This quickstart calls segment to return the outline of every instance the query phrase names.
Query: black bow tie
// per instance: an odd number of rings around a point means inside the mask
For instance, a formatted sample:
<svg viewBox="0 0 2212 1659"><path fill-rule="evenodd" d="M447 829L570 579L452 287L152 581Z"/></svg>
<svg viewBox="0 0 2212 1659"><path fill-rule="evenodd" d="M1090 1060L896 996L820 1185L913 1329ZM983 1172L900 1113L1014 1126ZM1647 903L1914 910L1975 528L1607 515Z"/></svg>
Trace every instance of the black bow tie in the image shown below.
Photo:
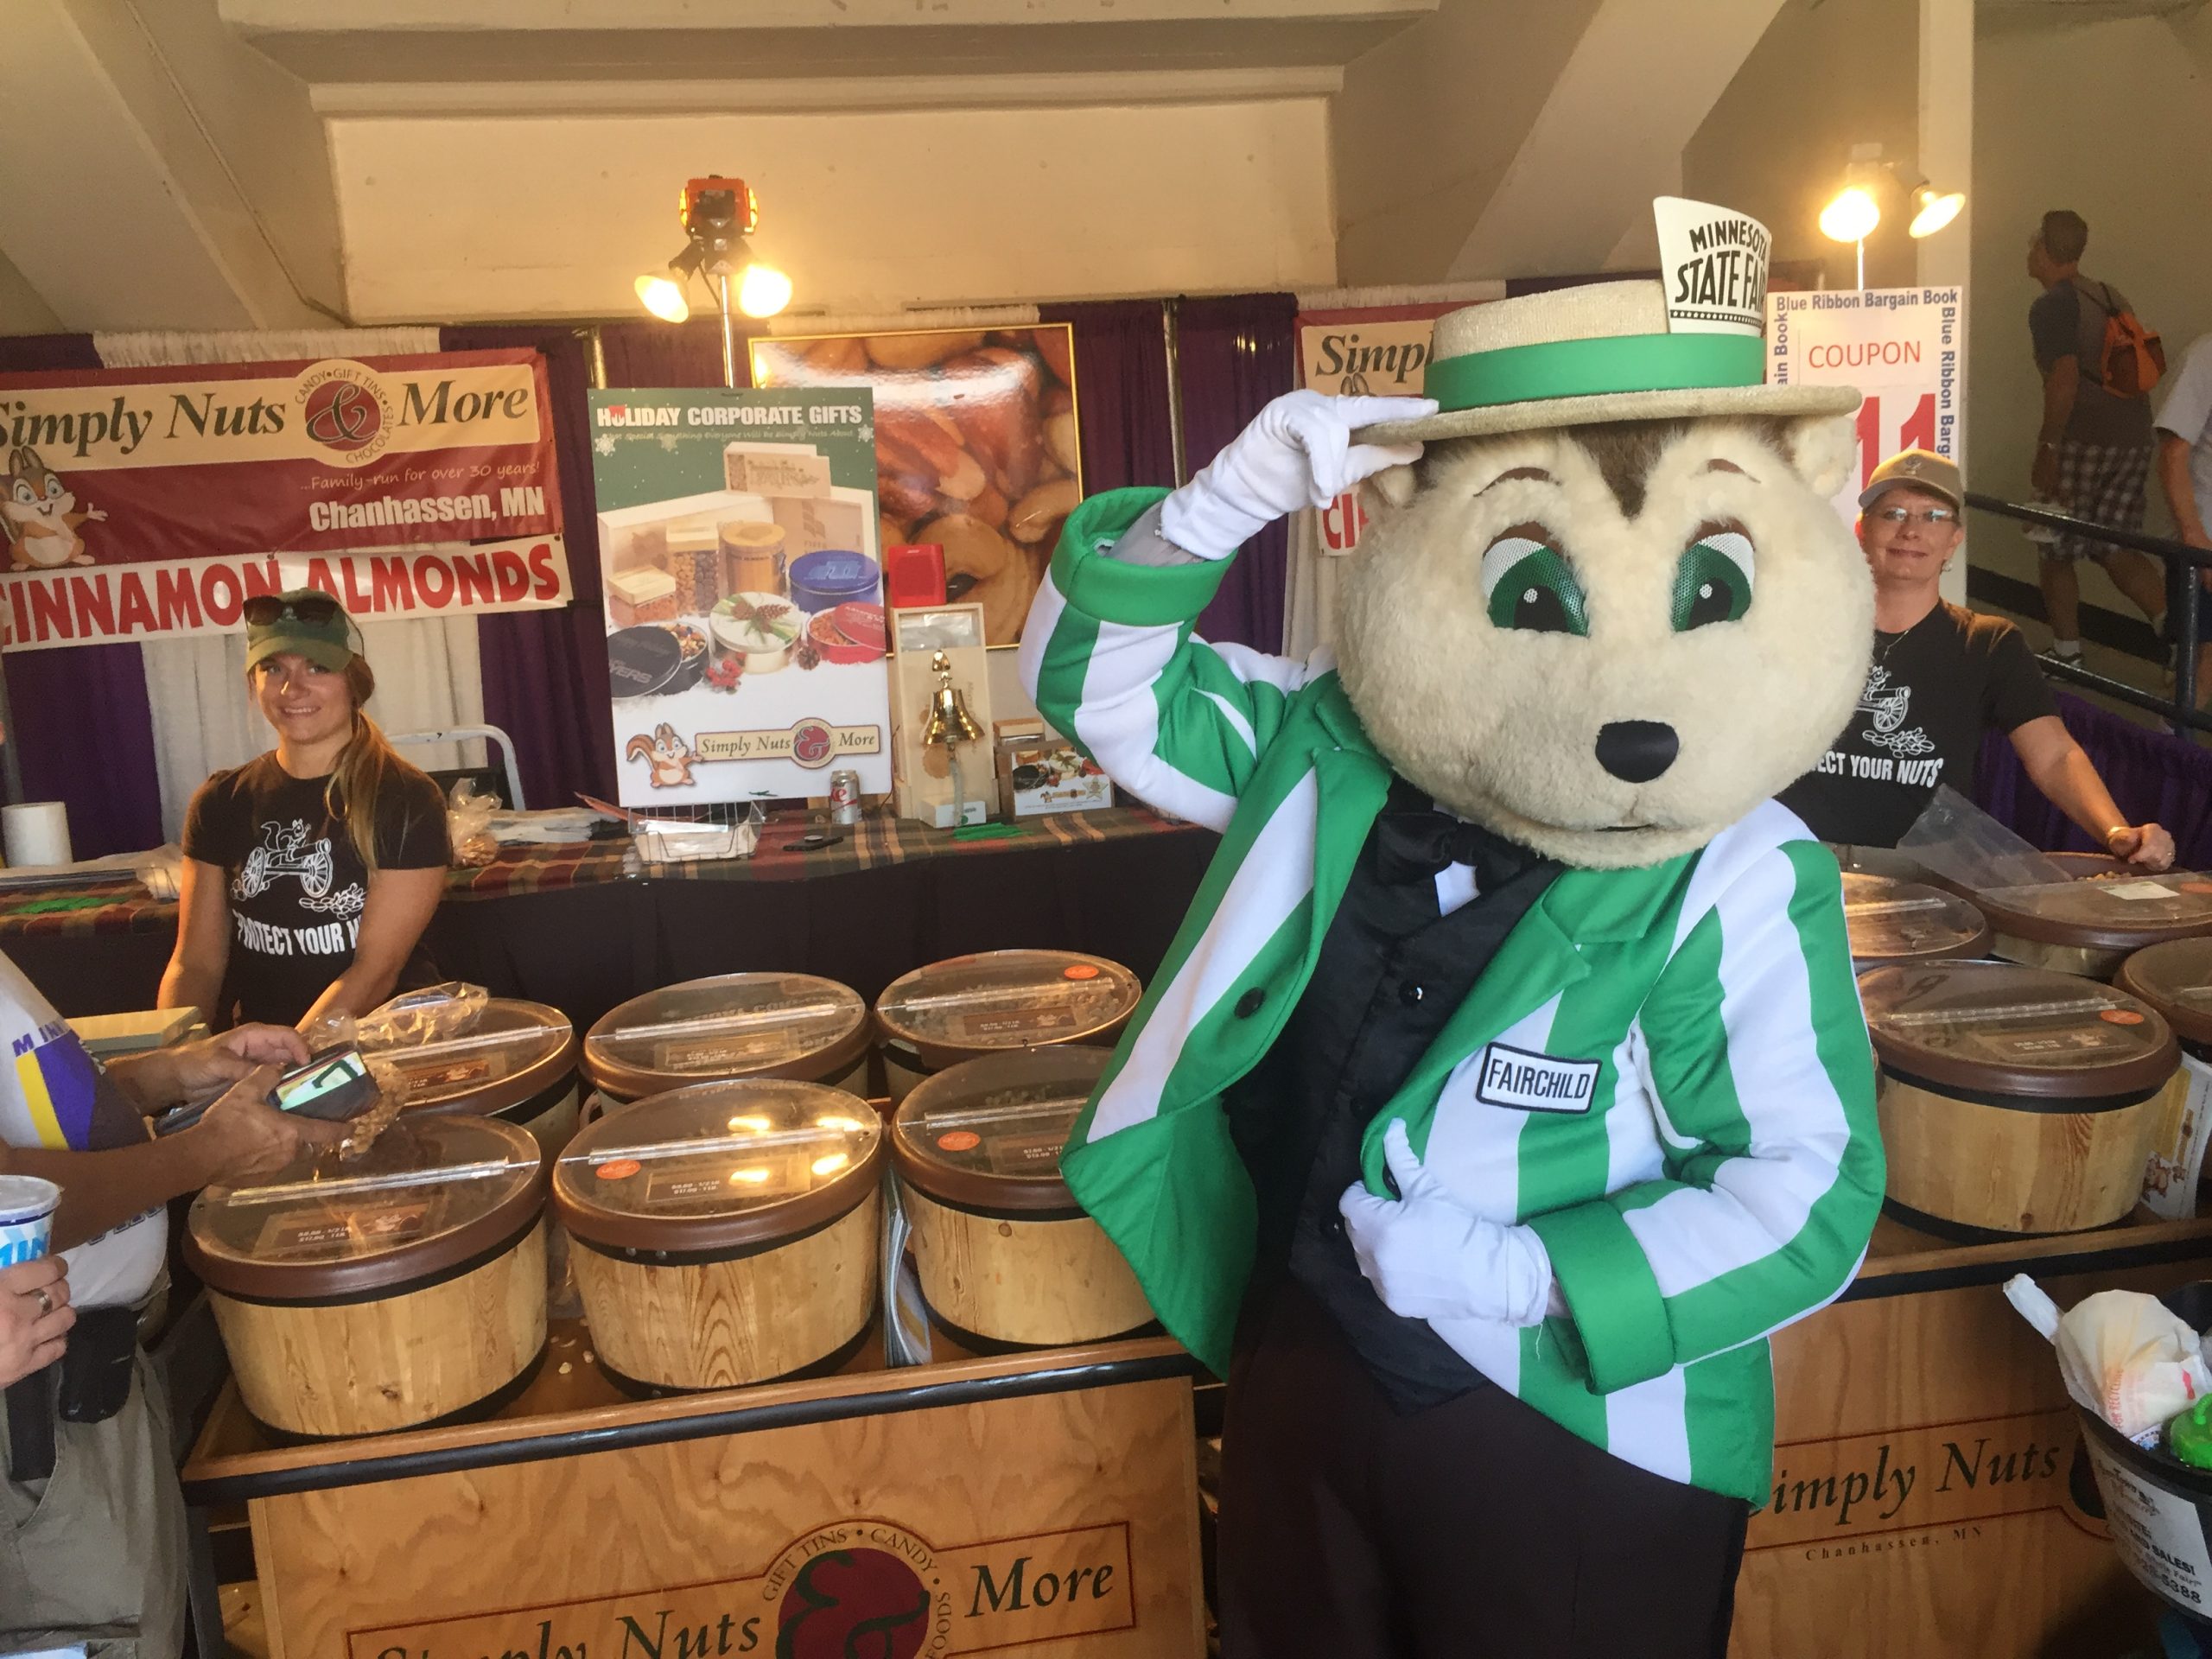
<svg viewBox="0 0 2212 1659"><path fill-rule="evenodd" d="M1536 855L1479 826L1435 810L1386 810L1376 822L1376 876L1385 884L1407 884L1428 880L1450 866L1465 863L1474 868L1478 892L1489 893L1505 884L1536 861Z"/></svg>

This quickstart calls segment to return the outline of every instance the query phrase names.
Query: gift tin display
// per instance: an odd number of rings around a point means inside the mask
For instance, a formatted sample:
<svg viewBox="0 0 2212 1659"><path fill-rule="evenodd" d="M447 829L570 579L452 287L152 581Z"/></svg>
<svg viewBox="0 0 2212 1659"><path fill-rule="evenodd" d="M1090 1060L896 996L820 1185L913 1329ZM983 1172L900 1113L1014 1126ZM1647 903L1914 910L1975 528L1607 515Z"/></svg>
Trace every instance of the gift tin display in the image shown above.
<svg viewBox="0 0 2212 1659"><path fill-rule="evenodd" d="M802 609L810 613L829 610L841 603L874 601L877 597L880 571L874 561L858 552L839 550L825 550L804 554L789 563L788 578L791 598Z"/></svg>
<svg viewBox="0 0 2212 1659"><path fill-rule="evenodd" d="M1992 952L2010 961L2094 978L2109 978L2132 952L2169 939L2212 934L2212 876L2190 871L2145 875L2091 854L2072 861L2085 874L2071 881L1976 892L1968 895L1993 927Z"/></svg>
<svg viewBox="0 0 2212 1659"><path fill-rule="evenodd" d="M923 1294L934 1316L969 1346L1066 1344L1099 1340L1131 1332L1152 1321L1152 1311L1124 1259L1098 1225L1078 1208L1058 1173L1062 1147L1111 1055L1103 1048L1077 1045L995 1055L959 1064L919 1083L896 1111L892 1131L893 1157Z"/></svg>
<svg viewBox="0 0 2212 1659"><path fill-rule="evenodd" d="M512 1122L462 1113L404 1114L359 1158L302 1159L259 1185L207 1190L190 1207L185 1256L207 1287L246 1410L280 1434L315 1438L374 1433L491 1409L524 1382L546 1337L545 1166L539 1143Z"/></svg>
<svg viewBox="0 0 2212 1659"><path fill-rule="evenodd" d="M616 1109L581 1131L555 1168L553 1209L573 1241L573 1268L601 1363L616 1381L636 1389L699 1389L753 1383L840 1362L863 1338L877 1302L882 1122L862 1103L839 1091L798 1081L757 1079L693 1085Z"/></svg>
<svg viewBox="0 0 2212 1659"><path fill-rule="evenodd" d="M2050 1234L2102 1226L2126 1217L2141 1192L2147 1159L2179 1079L2179 1051L2171 1030L2156 1011L2129 994L2085 978L2000 963L1940 961L1879 967L1859 976L1859 987L1881 1070L1879 1113L1891 1202L1909 1222L1984 1235Z"/></svg>
<svg viewBox="0 0 2212 1659"><path fill-rule="evenodd" d="M1842 877L1845 909L1852 957L1860 969L1890 962L1978 956L1985 952L1991 935L1986 920L1968 900L1928 885L1884 876L1847 871Z"/></svg>
<svg viewBox="0 0 2212 1659"><path fill-rule="evenodd" d="M715 976L669 986L620 1004L594 1025L583 1041L582 1071L597 1089L619 1100L632 1100L701 1081L768 1076L821 1084L864 1095L869 1036L868 1007L855 992L835 982L810 976L754 972Z"/></svg>
<svg viewBox="0 0 2212 1659"><path fill-rule="evenodd" d="M683 645L676 634L656 622L617 630L607 637L608 669L612 697L622 699L656 695L667 691L684 667Z"/></svg>
<svg viewBox="0 0 2212 1659"><path fill-rule="evenodd" d="M922 1077L982 1054L1072 1042L1108 1043L1121 1031L1141 997L1142 985L1130 969L1104 958L1070 951L1006 950L955 957L913 970L888 985L875 1005L891 1098L899 1101Z"/></svg>
<svg viewBox="0 0 2212 1659"><path fill-rule="evenodd" d="M2212 1060L2212 938L2195 938L2152 945L2130 956L2114 977L2115 988L2138 998L2155 1010L2170 1024L2184 1051L2202 1060Z"/></svg>
<svg viewBox="0 0 2212 1659"><path fill-rule="evenodd" d="M557 1154L576 1130L579 1108L578 1043L569 1019L554 1007L528 1001L493 998L469 1033L447 1039L382 1051L381 1057L397 1068L408 1089L408 1110L423 1112L462 1112L501 1118L527 1129L549 1152Z"/></svg>

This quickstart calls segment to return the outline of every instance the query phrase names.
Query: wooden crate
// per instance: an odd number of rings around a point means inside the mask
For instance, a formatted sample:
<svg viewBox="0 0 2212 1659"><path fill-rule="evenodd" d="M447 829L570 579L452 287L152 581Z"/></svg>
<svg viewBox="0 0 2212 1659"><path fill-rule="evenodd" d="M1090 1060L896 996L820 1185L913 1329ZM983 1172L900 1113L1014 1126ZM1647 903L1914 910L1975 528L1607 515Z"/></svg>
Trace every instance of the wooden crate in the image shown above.
<svg viewBox="0 0 2212 1659"><path fill-rule="evenodd" d="M2032 1659L2151 1647L2157 1607L2122 1567L2105 1537L2075 1418L2050 1348L2005 1302L1999 1287L2015 1272L2028 1272L2064 1306L2100 1288L2158 1290L2212 1275L2212 1221L2190 1221L1977 1246L1952 1246L1884 1220L1866 1267L1847 1299L1777 1335L1773 1345L1777 1392L1775 1484L1767 1506L1752 1516L1738 1594L1732 1659L1859 1659L1895 1654L1921 1659Z"/></svg>
<svg viewBox="0 0 2212 1659"><path fill-rule="evenodd" d="M1034 1659L1199 1659L1204 1649L1189 1362L1172 1343L1149 1339L645 1402L620 1402L573 1360L493 1422L311 1447L273 1448L255 1439L226 1396L185 1470L194 1502L247 1501L271 1659L713 1659L748 1653L836 1652L868 1620L887 1651L921 1659L1013 1648ZM556 1338L556 1353L577 1353L574 1332Z"/></svg>

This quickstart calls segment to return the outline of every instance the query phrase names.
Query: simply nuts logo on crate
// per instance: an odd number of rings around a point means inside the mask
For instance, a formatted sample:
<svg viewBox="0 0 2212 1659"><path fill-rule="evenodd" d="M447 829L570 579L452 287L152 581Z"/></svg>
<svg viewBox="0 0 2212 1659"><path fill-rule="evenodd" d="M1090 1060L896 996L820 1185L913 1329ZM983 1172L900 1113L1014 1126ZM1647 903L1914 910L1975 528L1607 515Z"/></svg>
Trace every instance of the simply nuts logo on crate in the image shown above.
<svg viewBox="0 0 2212 1659"><path fill-rule="evenodd" d="M856 1519L823 1527L792 1541L756 1576L348 1633L348 1659L728 1659L753 1653L778 1659L930 1659L1128 1631L1135 1626L1128 1527L1122 1523L943 1549L889 1521Z"/></svg>

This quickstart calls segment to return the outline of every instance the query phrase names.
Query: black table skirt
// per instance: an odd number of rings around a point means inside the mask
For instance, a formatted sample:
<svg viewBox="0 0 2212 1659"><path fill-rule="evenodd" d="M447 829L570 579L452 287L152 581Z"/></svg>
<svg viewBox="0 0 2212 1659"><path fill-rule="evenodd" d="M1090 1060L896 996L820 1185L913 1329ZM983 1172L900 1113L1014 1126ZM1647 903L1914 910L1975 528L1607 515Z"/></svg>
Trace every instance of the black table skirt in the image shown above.
<svg viewBox="0 0 2212 1659"><path fill-rule="evenodd" d="M970 951L1024 946L1086 950L1123 963L1148 981L1157 969L1218 844L1213 835L1197 831L925 860L794 880L636 880L444 903L435 916L425 943L445 975L561 1008L582 1030L620 1001L655 988L717 973L779 969L817 974L848 984L870 1001L895 977L916 966ZM6 952L66 1016L151 1008L175 933L162 931L9 939Z"/></svg>

